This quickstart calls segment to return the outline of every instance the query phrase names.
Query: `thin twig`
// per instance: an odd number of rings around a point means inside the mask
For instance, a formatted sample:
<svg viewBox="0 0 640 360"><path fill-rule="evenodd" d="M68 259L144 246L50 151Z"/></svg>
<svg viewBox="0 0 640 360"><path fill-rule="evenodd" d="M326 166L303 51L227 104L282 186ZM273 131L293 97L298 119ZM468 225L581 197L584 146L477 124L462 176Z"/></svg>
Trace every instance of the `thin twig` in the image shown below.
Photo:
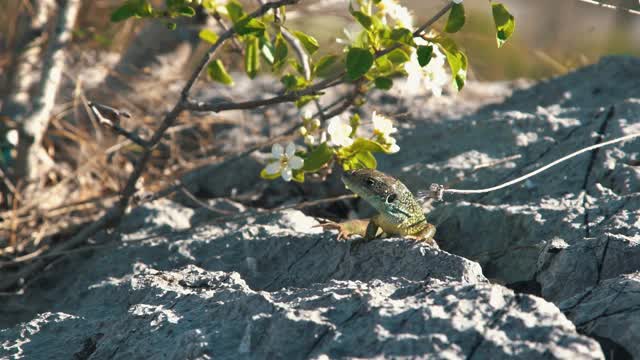
<svg viewBox="0 0 640 360"><path fill-rule="evenodd" d="M304 74L305 80L309 80L311 77L310 59L300 41L292 34L288 30L284 25L280 25L280 30L283 37L292 47L298 58L301 65L302 65Z"/></svg>
<svg viewBox="0 0 640 360"><path fill-rule="evenodd" d="M214 213L218 214L227 215L231 215L235 213L229 211L218 209L212 207L200 200L192 193L182 185L181 187L180 185L180 191L182 192L189 198L200 206Z"/></svg>
<svg viewBox="0 0 640 360"><path fill-rule="evenodd" d="M581 149L554 161L534 171L528 173L522 176L499 185L488 188L480 189L456 189L446 188L442 185L436 184L432 184L430 188L433 197L441 201L444 193L471 194L477 194L490 192L505 188L525 180L547 170L548 169L565 161L583 153L609 145L633 139L633 138L640 137L640 132L638 133L634 133L590 146Z"/></svg>
<svg viewBox="0 0 640 360"><path fill-rule="evenodd" d="M614 10L625 12L635 15L640 15L640 11L631 9L624 7L616 5L609 4L597 1L591 0L577 0L577 1L594 5L609 9Z"/></svg>

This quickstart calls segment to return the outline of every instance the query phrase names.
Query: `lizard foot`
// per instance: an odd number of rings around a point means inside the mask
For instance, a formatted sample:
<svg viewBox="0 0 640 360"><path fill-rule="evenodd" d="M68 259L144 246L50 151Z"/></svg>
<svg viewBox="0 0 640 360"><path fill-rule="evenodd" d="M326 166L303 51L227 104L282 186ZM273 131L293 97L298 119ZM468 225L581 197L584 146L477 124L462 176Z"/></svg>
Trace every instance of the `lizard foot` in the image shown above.
<svg viewBox="0 0 640 360"><path fill-rule="evenodd" d="M321 224L316 225L313 227L321 227L327 229L334 230L338 230L338 234L337 241L345 240L349 238L354 235L364 236L368 222L369 221L363 220L350 220L338 223L334 222L329 222Z"/></svg>
<svg viewBox="0 0 640 360"><path fill-rule="evenodd" d="M423 242L430 246L434 248L439 249L439 246L436 241L432 238L426 238L418 236L406 235L403 237L416 241Z"/></svg>
<svg viewBox="0 0 640 360"><path fill-rule="evenodd" d="M327 222L329 223L325 223L312 226L315 227L321 227L324 229L334 230L338 230L338 234L337 239L339 241L345 240L347 239L354 234L350 233L344 226L339 223L331 222Z"/></svg>

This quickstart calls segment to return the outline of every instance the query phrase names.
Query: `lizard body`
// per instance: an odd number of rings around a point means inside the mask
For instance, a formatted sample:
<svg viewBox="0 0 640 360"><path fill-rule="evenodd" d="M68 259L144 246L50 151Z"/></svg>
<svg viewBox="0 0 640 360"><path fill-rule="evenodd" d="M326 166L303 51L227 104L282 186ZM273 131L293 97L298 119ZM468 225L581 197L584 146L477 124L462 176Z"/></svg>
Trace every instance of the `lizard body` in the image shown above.
<svg viewBox="0 0 640 360"><path fill-rule="evenodd" d="M363 199L377 210L378 214L374 216L369 220L351 220L340 223L328 223L321 226L339 230L338 239L346 238L352 235L362 235L362 242L369 241L384 234L388 235L396 235L430 243L431 245L438 246L433 239L435 232L435 227L427 221L421 206L410 191L401 181L379 171L368 169L360 169L346 172L342 177L342 181L348 189Z"/></svg>

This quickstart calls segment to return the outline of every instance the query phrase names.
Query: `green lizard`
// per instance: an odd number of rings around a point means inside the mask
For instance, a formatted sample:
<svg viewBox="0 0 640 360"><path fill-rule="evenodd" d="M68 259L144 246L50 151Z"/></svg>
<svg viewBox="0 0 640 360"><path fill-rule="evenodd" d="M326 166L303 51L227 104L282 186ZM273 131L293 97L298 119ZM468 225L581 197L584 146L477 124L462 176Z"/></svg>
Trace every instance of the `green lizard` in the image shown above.
<svg viewBox="0 0 640 360"><path fill-rule="evenodd" d="M383 234L400 236L426 242L433 246L438 244L433 240L436 230L434 225L428 223L421 207L407 187L400 181L379 171L368 169L359 169L347 172L342 176L342 181L348 189L372 205L380 213L367 220L351 220L339 223L329 223L318 225L326 228L339 230L338 239L348 238L352 235L359 235L363 238L358 242L366 242L376 238Z"/></svg>

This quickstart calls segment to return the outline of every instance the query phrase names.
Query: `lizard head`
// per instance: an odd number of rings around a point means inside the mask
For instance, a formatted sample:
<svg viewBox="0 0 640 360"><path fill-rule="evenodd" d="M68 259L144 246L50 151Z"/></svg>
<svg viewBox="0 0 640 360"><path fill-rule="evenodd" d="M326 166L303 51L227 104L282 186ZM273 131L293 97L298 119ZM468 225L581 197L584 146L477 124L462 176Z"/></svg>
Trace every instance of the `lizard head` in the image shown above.
<svg viewBox="0 0 640 360"><path fill-rule="evenodd" d="M422 210L407 187L400 181L390 176L378 171L370 169L360 169L345 172L341 179L346 187L369 203L381 213L396 218L399 223L410 217L416 212L422 213Z"/></svg>

